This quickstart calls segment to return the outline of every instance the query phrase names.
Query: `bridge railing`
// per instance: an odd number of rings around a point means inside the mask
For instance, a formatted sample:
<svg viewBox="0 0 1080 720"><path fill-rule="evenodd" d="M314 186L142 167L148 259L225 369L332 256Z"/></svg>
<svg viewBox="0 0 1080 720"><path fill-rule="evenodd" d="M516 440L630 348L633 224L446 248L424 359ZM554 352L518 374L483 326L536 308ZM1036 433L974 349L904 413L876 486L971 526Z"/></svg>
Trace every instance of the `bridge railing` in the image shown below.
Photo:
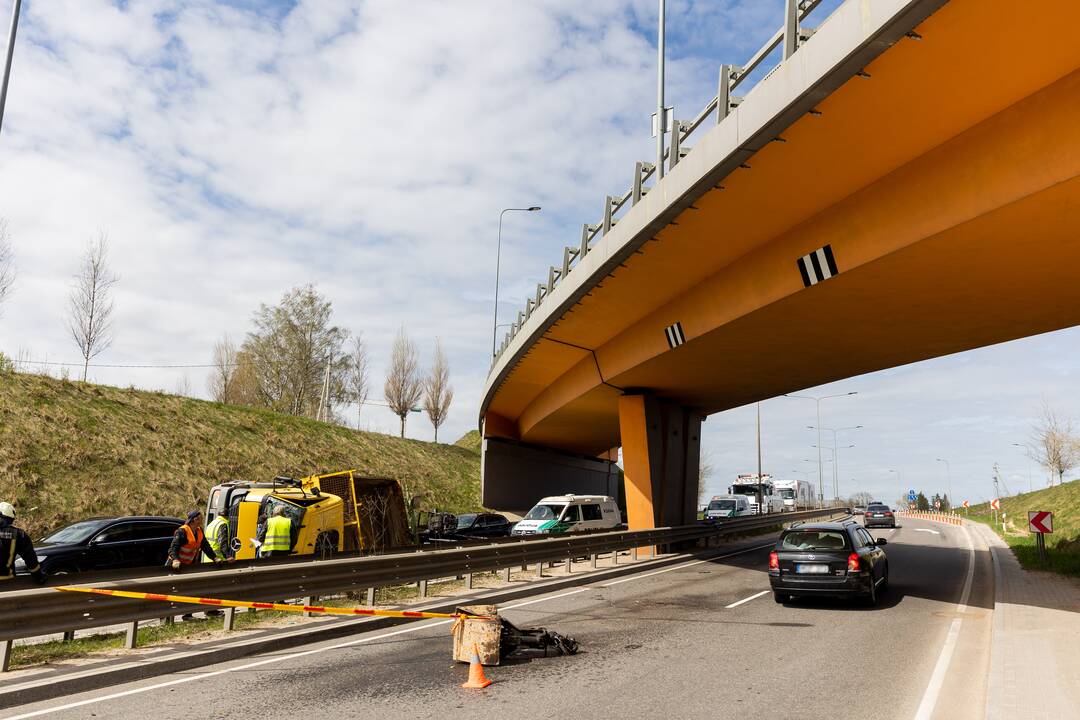
<svg viewBox="0 0 1080 720"><path fill-rule="evenodd" d="M784 21L780 29L742 66L725 64L720 67L717 93L692 121L673 120L669 146L663 151L662 160L671 169L692 150L687 142L696 131L714 118L713 125L721 124L743 100L734 93L739 88L748 89L755 73L779 46L783 46L782 58L777 66L792 55L813 33L813 29L800 26L804 20L823 0L785 0ZM640 161L636 163L631 187L620 195L606 196L599 222L583 224L580 240L576 245L565 246L561 265L550 265L546 282L538 282L534 295L527 299L523 308L517 314L497 351L493 364L497 362L529 318L554 290L587 255L596 243L614 227L626 210L639 202L652 189L645 184L656 176L656 163Z"/></svg>

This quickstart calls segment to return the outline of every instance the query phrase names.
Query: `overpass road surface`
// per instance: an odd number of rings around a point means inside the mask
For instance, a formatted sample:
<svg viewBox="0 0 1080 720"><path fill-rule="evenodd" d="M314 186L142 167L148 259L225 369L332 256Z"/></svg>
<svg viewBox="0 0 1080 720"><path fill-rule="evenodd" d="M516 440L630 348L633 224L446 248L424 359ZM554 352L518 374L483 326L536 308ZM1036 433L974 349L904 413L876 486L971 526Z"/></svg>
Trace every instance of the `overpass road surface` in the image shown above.
<svg viewBox="0 0 1080 720"><path fill-rule="evenodd" d="M875 529L873 535L886 538L892 585L877 608L824 599L781 606L773 602L766 572L769 537L758 538L742 549L719 551L661 569L563 590L503 606L504 615L521 626L545 626L580 640L582 652L572 657L534 657L487 669L495 684L482 691L461 689L468 668L451 661L450 621L431 621L232 662L3 711L2 718L115 718L120 720L214 718L444 718L448 717L521 718L608 717L813 718L975 718L984 716L993 600L993 569L981 536L962 527L911 519L895 530Z"/></svg>

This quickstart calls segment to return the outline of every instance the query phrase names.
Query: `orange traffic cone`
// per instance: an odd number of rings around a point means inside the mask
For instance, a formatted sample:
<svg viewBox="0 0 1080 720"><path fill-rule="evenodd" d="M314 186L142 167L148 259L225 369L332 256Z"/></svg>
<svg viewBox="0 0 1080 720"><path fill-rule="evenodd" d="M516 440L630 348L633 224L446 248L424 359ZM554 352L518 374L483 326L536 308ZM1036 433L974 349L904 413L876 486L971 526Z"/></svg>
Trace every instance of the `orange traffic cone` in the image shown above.
<svg viewBox="0 0 1080 720"><path fill-rule="evenodd" d="M478 649L474 642L470 663L469 676L468 681L461 686L464 688L474 688L479 689L484 688L492 684L492 681L486 678L479 658Z"/></svg>

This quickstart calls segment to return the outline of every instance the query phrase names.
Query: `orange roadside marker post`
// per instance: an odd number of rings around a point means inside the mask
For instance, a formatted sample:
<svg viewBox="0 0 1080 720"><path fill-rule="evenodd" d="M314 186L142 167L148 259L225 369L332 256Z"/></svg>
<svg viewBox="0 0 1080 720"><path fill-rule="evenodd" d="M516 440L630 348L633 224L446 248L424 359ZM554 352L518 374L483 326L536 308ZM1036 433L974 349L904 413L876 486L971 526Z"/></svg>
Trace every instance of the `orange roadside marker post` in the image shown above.
<svg viewBox="0 0 1080 720"><path fill-rule="evenodd" d="M469 679L460 687L474 689L482 689L492 684L492 681L486 678L480 661L478 648L474 642L472 654L470 660Z"/></svg>

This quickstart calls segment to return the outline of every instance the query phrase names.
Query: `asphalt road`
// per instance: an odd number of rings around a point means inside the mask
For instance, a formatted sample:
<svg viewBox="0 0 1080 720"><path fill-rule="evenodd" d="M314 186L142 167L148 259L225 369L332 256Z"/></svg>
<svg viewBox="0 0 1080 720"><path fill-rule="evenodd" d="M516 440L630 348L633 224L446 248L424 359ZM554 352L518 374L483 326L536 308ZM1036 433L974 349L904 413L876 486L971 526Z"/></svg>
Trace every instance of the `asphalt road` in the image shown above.
<svg viewBox="0 0 1080 720"><path fill-rule="evenodd" d="M578 656L525 659L486 670L495 684L482 691L461 689L468 667L451 661L450 621L432 621L139 682L4 711L4 718L116 718L120 720L214 718L258 718L265 720L309 718L639 718L643 717L714 718L982 718L988 664L992 574L985 547L960 527L909 519L897 530L872 530L875 536L886 537L892 585L877 608L824 598L777 606L768 590L767 548L694 561L601 584L588 585L510 604L502 612L518 626L545 626L576 638L582 646ZM967 608L957 611L971 567Z"/></svg>

